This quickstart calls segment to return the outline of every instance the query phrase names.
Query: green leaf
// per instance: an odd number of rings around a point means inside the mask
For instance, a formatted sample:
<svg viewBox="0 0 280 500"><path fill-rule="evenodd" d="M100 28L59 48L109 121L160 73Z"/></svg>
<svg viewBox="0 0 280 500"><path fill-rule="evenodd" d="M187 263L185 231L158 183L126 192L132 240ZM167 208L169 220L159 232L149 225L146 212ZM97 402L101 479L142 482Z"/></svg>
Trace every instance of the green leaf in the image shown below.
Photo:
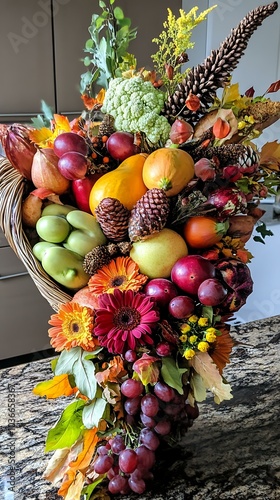
<svg viewBox="0 0 280 500"><path fill-rule="evenodd" d="M259 236L254 236L253 239L254 241L259 242L263 244L265 244L265 241Z"/></svg>
<svg viewBox="0 0 280 500"><path fill-rule="evenodd" d="M99 3L99 7L103 9L106 9L106 3L102 0L100 0Z"/></svg>
<svg viewBox="0 0 280 500"><path fill-rule="evenodd" d="M213 321L213 308L210 306L203 306L202 309L202 316L208 318L208 319L211 325Z"/></svg>
<svg viewBox="0 0 280 500"><path fill-rule="evenodd" d="M185 368L179 368L177 364L173 358L169 357L162 358L162 363L161 372L164 382L173 388L177 390L179 394L183 394L182 374L188 370Z"/></svg>
<svg viewBox="0 0 280 500"><path fill-rule="evenodd" d="M41 100L41 109L43 113L46 120L51 121L53 118L53 112L51 107L43 100Z"/></svg>
<svg viewBox="0 0 280 500"><path fill-rule="evenodd" d="M258 224L256 228L256 232L260 233L263 238L265 238L267 236L273 236L273 232L269 229L267 229L266 224L263 222Z"/></svg>
<svg viewBox="0 0 280 500"><path fill-rule="evenodd" d="M96 393L97 387L97 382L95 376L95 366L93 362L84 358L87 353L83 353L73 365L73 373L75 380L76 385L82 394L86 396L90 399L94 399Z"/></svg>
<svg viewBox="0 0 280 500"><path fill-rule="evenodd" d="M100 483L105 479L106 475L107 474L102 474L104 475L99 475L99 476L94 482L89 485L88 485L82 490L83 500L88 500L93 499L92 494L93 492Z"/></svg>
<svg viewBox="0 0 280 500"><path fill-rule="evenodd" d="M85 405L85 401L79 400L71 403L63 412L59 420L53 428L49 430L47 437L46 442L45 452L47 452L62 448L70 447L76 442L80 435L82 431L82 409Z"/></svg>
<svg viewBox="0 0 280 500"><path fill-rule="evenodd" d="M87 67L91 64L91 58L88 56L86 56L83 60L84 65Z"/></svg>
<svg viewBox="0 0 280 500"><path fill-rule="evenodd" d="M85 48L87 49L91 49L93 46L93 41L92 39L88 39L85 44Z"/></svg>
<svg viewBox="0 0 280 500"><path fill-rule="evenodd" d="M125 17L124 16L123 10L119 7L115 7L114 10L114 15L117 20L121 20Z"/></svg>
<svg viewBox="0 0 280 500"><path fill-rule="evenodd" d="M54 373L55 371L55 370L59 357L57 357L51 360L51 368Z"/></svg>
<svg viewBox="0 0 280 500"><path fill-rule="evenodd" d="M91 404L87 405L83 408L82 419L84 426L88 429L90 429L94 427L98 427L99 422L102 417L103 417L104 413L107 403L103 398L99 398L94 401Z"/></svg>
<svg viewBox="0 0 280 500"><path fill-rule="evenodd" d="M194 398L197 402L201 402L205 400L207 394L205 385L201 376L195 372L194 373L191 379L190 384L193 392Z"/></svg>
<svg viewBox="0 0 280 500"><path fill-rule="evenodd" d="M79 358L81 354L81 348L79 347L74 347L68 351L66 350L62 351L60 355L54 371L55 375L68 374L73 374L73 367L75 363Z"/></svg>

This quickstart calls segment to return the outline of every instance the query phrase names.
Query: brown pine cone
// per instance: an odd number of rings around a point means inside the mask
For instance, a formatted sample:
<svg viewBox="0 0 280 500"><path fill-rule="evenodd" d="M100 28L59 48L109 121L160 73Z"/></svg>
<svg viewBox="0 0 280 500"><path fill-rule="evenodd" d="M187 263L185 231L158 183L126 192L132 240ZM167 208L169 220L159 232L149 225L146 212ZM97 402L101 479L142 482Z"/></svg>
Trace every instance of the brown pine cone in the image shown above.
<svg viewBox="0 0 280 500"><path fill-rule="evenodd" d="M108 136L108 137L115 131L114 124L114 120L113 116L109 115L110 114L105 114L101 123L99 127L98 135L102 137L103 136Z"/></svg>
<svg viewBox="0 0 280 500"><path fill-rule="evenodd" d="M83 267L85 272L91 276L96 273L96 271L105 265L109 264L112 258L111 254L108 250L107 245L99 245L89 252L89 253L85 255L83 263Z"/></svg>
<svg viewBox="0 0 280 500"><path fill-rule="evenodd" d="M169 200L163 189L154 188L147 191L138 201L132 210L128 225L128 233L130 241L134 242L142 239L156 232L159 232L166 224L170 209Z"/></svg>
<svg viewBox="0 0 280 500"><path fill-rule="evenodd" d="M243 18L239 24L224 41L220 46L218 50L213 50L203 63L190 70L187 76L177 87L173 95L168 98L163 113L171 122L175 116L179 115L195 124L199 117L213 104L217 89L221 88L228 83L231 73L237 66L240 59L247 47L249 40L254 32L268 16L272 15L278 6L277 1L270 4L261 6L251 11ZM200 99L201 105L199 109L194 112L188 109L185 105L185 101L190 93L194 94Z"/></svg>
<svg viewBox="0 0 280 500"><path fill-rule="evenodd" d="M107 197L102 200L98 205L95 210L95 215L98 221L105 236L111 241L116 242L120 242L126 240L128 237L128 223L130 212L119 200L115 198Z"/></svg>

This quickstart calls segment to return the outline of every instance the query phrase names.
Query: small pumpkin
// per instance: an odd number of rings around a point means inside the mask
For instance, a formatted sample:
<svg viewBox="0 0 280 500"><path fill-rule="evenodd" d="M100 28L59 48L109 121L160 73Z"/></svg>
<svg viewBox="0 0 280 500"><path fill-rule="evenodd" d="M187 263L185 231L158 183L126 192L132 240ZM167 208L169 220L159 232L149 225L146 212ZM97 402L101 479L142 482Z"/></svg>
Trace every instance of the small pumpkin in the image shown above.
<svg viewBox="0 0 280 500"><path fill-rule="evenodd" d="M171 147L169 148L160 148L151 153L147 158L144 164L143 171L143 180L148 189L157 188L163 189L168 197L178 194L188 183L194 176L194 162L191 156L183 150Z"/></svg>
<svg viewBox="0 0 280 500"><path fill-rule="evenodd" d="M198 249L202 249L210 247L214 245L219 242L226 233L229 227L229 221L221 222L216 219L211 217L199 216L194 216L189 218L183 227L183 235L186 242L190 247Z"/></svg>
<svg viewBox="0 0 280 500"><path fill-rule="evenodd" d="M91 190L89 197L89 203L92 214L94 214L96 208L103 199L110 197L118 200L129 210L131 210L138 200L146 193L147 189L142 178L142 174L143 166L147 156L146 154L140 153L129 157L122 162L116 169L105 174L97 180Z"/></svg>

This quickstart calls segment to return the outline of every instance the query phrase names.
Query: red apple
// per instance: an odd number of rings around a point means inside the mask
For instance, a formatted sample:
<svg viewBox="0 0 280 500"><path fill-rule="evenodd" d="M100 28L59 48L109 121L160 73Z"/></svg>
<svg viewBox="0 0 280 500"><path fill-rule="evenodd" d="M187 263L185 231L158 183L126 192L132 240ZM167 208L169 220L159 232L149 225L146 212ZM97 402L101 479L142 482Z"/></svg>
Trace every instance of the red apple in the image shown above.
<svg viewBox="0 0 280 500"><path fill-rule="evenodd" d="M208 306L216 306L224 300L227 295L227 291L221 282L221 281L215 278L207 279L201 283L198 289L198 298L201 304Z"/></svg>
<svg viewBox="0 0 280 500"><path fill-rule="evenodd" d="M177 319L181 319L185 318L193 313L195 308L195 303L193 299L185 295L184 296L180 296L178 295L171 300L168 307L169 312L173 317Z"/></svg>
<svg viewBox="0 0 280 500"><path fill-rule="evenodd" d="M89 205L89 197L91 189L97 180L104 174L102 173L97 174L92 174L87 176L82 179L74 180L71 184L72 193L73 193L77 207L81 210L91 214L91 211Z"/></svg>
<svg viewBox="0 0 280 500"><path fill-rule="evenodd" d="M145 294L155 299L158 306L160 307L164 307L168 305L171 299L178 295L178 291L175 285L170 280L163 278L154 278L149 281L145 286L144 291Z"/></svg>
<svg viewBox="0 0 280 500"><path fill-rule="evenodd" d="M134 144L134 136L132 133L120 131L117 131L110 135L106 143L106 147L109 153L114 159L122 162L127 158L135 154L140 153L140 148Z"/></svg>
<svg viewBox="0 0 280 500"><path fill-rule="evenodd" d="M188 294L193 295L197 295L198 288L203 281L209 278L215 278L215 268L213 264L207 259L201 256L197 255L189 255L181 258L175 263L171 271L171 279L175 284L175 285Z"/></svg>

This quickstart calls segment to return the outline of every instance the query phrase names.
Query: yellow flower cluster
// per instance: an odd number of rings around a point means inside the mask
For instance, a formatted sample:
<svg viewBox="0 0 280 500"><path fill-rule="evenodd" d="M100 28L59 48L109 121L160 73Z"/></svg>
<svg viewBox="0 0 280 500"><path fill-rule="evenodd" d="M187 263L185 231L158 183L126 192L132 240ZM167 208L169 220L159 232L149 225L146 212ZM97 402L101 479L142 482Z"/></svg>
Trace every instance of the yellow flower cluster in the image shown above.
<svg viewBox="0 0 280 500"><path fill-rule="evenodd" d="M195 315L191 315L185 323L180 326L181 334L179 338L182 344L181 352L183 356L187 359L191 359L199 352L206 352L210 349L211 344L215 342L216 338L220 333L217 329L210 325L210 320L206 317L198 317Z"/></svg>

